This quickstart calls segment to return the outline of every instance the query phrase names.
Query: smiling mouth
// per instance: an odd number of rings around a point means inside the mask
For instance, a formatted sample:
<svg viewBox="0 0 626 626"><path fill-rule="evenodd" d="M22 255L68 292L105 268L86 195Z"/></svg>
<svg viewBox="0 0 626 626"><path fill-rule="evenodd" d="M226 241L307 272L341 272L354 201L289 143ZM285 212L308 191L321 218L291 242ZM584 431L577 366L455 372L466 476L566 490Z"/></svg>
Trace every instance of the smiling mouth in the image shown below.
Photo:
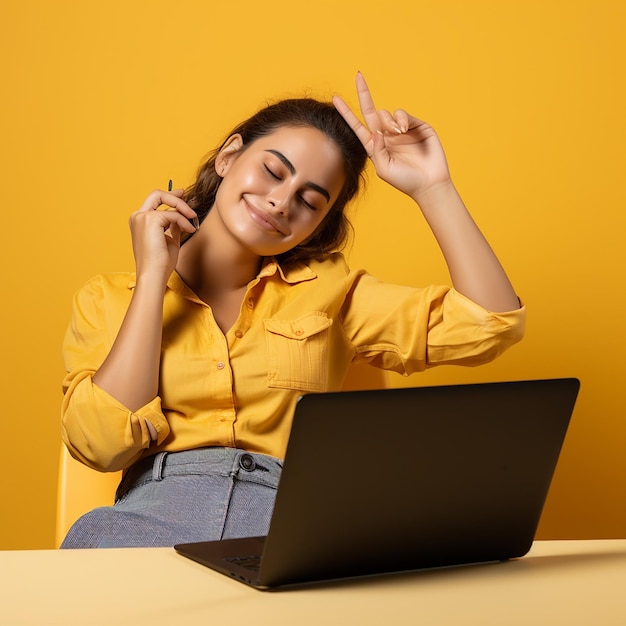
<svg viewBox="0 0 626 626"><path fill-rule="evenodd" d="M266 231L287 235L289 234L284 226L267 212L253 205L244 197L244 202L247 210L254 222Z"/></svg>

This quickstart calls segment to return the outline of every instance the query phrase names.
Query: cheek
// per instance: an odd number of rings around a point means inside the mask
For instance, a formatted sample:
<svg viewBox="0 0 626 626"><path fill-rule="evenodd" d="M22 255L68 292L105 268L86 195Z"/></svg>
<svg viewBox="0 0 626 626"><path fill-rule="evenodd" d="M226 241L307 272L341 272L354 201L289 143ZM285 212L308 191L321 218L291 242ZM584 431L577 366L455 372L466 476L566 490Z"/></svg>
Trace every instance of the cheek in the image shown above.
<svg viewBox="0 0 626 626"><path fill-rule="evenodd" d="M267 182L260 172L248 171L244 177L243 176L242 184L247 188L260 191L262 192L266 190L267 186Z"/></svg>
<svg viewBox="0 0 626 626"><path fill-rule="evenodd" d="M240 191L248 191L264 187L265 179L259 169L251 166L245 163L241 162L239 167L235 167L230 173L232 176L231 181L241 187Z"/></svg>
<svg viewBox="0 0 626 626"><path fill-rule="evenodd" d="M321 216L316 213L303 213L299 215L298 224L299 236L304 239L309 239L321 226L328 214Z"/></svg>

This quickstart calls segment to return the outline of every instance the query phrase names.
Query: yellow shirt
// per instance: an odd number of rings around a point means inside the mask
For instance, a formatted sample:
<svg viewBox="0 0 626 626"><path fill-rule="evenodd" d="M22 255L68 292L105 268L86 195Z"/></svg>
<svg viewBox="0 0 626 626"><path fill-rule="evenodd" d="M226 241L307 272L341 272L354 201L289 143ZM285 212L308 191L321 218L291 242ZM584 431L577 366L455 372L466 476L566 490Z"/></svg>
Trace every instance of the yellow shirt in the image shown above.
<svg viewBox="0 0 626 626"><path fill-rule="evenodd" d="M324 261L292 266L284 270L272 259L268 259L259 274L248 286L238 319L225 336L214 321L211 310L173 272L164 299L164 321L159 396L134 413L92 382L92 377L109 352L127 310L134 287L135 274L121 273L93 277L75 296L72 320L63 343L67 376L64 380L62 436L73 456L93 468L109 472L125 468L143 456L160 450L177 451L207 446L229 446L280 457L284 455L295 403L302 393L340 390L350 362L364 362L408 375L437 364L477 365L490 361L524 336L525 308L505 313L490 313L449 287L433 286L419 289L383 283L362 271L351 271L339 252ZM146 421L151 421L159 436L152 445Z"/></svg>

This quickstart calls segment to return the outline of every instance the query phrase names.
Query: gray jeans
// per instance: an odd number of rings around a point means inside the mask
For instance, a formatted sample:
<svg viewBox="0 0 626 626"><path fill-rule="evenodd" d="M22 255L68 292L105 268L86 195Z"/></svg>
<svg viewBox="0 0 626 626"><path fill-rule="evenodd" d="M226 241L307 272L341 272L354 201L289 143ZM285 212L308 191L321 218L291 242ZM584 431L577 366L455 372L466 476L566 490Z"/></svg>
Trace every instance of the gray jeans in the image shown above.
<svg viewBox="0 0 626 626"><path fill-rule="evenodd" d="M267 534L283 462L273 457L230 448L215 447L173 453L163 452L141 460L127 471L118 488L115 505L95 509L79 518L70 529L60 548L82 548L172 546L177 543L216 540L248 536L259 536Z"/></svg>

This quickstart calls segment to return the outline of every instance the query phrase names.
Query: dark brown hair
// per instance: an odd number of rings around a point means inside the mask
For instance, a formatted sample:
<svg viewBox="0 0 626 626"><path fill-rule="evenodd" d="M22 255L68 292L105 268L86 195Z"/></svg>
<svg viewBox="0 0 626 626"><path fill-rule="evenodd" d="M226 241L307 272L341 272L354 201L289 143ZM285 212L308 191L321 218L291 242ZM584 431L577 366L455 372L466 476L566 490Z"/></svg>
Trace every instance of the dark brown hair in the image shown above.
<svg viewBox="0 0 626 626"><path fill-rule="evenodd" d="M366 151L354 133L332 104L309 98L283 100L265 107L233 129L228 135L240 134L243 140L243 151L255 141L283 127L309 127L317 129L333 140L343 154L345 173L345 182L339 195L328 214L314 233L304 242L279 256L279 260L284 262L322 258L328 253L341 248L347 240L351 227L344 211L346 205L359 191L367 158ZM196 212L201 223L214 204L216 194L222 179L215 171L215 160L225 142L213 151L199 168L195 183L185 191L184 199Z"/></svg>

